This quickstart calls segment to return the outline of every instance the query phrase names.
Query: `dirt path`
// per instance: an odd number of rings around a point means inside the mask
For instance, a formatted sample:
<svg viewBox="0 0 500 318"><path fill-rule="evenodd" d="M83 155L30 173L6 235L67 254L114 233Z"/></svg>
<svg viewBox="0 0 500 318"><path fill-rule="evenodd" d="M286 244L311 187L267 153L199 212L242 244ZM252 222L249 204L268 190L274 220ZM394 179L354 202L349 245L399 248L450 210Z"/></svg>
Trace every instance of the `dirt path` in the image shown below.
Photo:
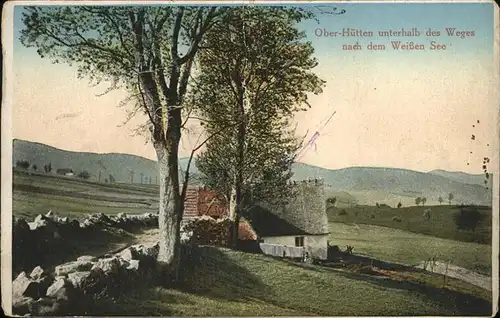
<svg viewBox="0 0 500 318"><path fill-rule="evenodd" d="M441 274L464 281L490 291L492 290L492 278L488 276L482 275L467 269L451 264L444 263L444 262L437 261L426 265L424 261L415 267L419 268L424 269L431 272Z"/></svg>
<svg viewBox="0 0 500 318"><path fill-rule="evenodd" d="M156 244L158 241L159 228L152 228L152 229L148 229L143 231L143 232L138 234L136 237L136 243L133 244L142 244L146 246L150 246Z"/></svg>

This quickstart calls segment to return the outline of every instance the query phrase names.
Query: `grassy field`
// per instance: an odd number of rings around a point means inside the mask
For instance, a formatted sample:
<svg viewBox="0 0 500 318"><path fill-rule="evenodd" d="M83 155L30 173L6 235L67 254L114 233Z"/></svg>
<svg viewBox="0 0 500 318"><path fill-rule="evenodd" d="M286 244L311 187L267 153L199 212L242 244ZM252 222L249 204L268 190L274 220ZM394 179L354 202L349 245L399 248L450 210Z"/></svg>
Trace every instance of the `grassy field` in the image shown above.
<svg viewBox="0 0 500 318"><path fill-rule="evenodd" d="M422 261L425 261L433 257L445 262L449 261L453 264L482 274L491 276L492 265L491 258L491 246L482 244L458 241L433 237L390 228L361 224L356 226L334 222L330 222L330 244L334 245L338 245L341 249L348 245L354 246L354 252L364 254L378 259L402 263L409 265L415 265Z"/></svg>
<svg viewBox="0 0 500 318"><path fill-rule="evenodd" d="M492 229L492 211L491 207L478 207L480 211L485 217L474 233L471 231L461 231L457 230L453 218L453 214L459 211L459 207L446 205L438 206L417 206L397 208L369 206L362 206L341 208L331 207L327 209L328 216L330 221L350 224L354 223L359 224L369 224L404 230L416 233L429 235L441 238L449 239L467 242L474 242L491 245ZM426 220L423 215L424 210L431 208L431 220ZM395 222L392 217L397 217L401 219L401 222Z"/></svg>
<svg viewBox="0 0 500 318"><path fill-rule="evenodd" d="M157 212L159 187L155 185L125 184L111 184L88 182L73 178L41 174L32 174L16 171L13 176L13 215L31 218L41 213L45 213L50 210L59 215L77 217L82 214L100 212L107 214L128 213L134 213Z"/></svg>
<svg viewBox="0 0 500 318"><path fill-rule="evenodd" d="M260 255L207 247L198 249L191 258L184 262L181 273L182 281L178 285L166 287L153 286L136 288L124 292L122 296L110 302L101 302L89 311L87 315L181 315L185 316L284 315L292 316L309 315L361 315L366 316L389 315L469 315L476 314L489 315L491 294L477 287L452 279L448 281L446 290L441 287L442 277L413 273L409 276L401 275L400 279L379 277L355 272L340 272L330 268L315 266L305 268L297 264ZM83 213L98 212L109 214L122 212L131 213L153 212L157 207L158 187L147 185L113 184L99 184L61 177L15 173L14 178L14 200L13 211L15 215L33 217L50 209L59 215L78 216ZM331 222L331 243L343 247L348 244L354 246L354 251L385 260L411 264L420 262L434 256L442 260L451 259L454 264L485 273L490 273L490 246L443 239L388 228L359 224L359 230L347 224ZM107 247L97 244L89 250L100 253ZM134 237L126 237L125 242L135 241ZM108 245L110 249L119 242Z"/></svg>
<svg viewBox="0 0 500 318"><path fill-rule="evenodd" d="M321 315L330 316L443 315L456 315L489 314L492 305L489 301L447 289L405 281L401 281L351 272L342 272L329 268L316 266L304 267L288 261L275 259L261 255L244 253L223 249L205 247L199 249L184 267L180 276L184 278L178 286L140 288L123 295L113 303L102 303L87 314L112 315L127 313L131 315L222 316L284 316Z"/></svg>

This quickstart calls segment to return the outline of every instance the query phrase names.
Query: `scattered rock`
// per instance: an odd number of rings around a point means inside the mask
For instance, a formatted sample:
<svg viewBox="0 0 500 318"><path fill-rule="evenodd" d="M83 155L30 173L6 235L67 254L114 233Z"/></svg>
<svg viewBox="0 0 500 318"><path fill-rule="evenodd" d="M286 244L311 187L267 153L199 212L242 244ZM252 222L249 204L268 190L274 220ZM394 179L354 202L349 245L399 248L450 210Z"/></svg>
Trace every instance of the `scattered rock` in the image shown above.
<svg viewBox="0 0 500 318"><path fill-rule="evenodd" d="M68 217L58 217L57 220L57 222L63 224L67 224L69 221Z"/></svg>
<svg viewBox="0 0 500 318"><path fill-rule="evenodd" d="M48 276L48 273L43 270L40 266L36 266L32 271L30 275L31 278L35 280L38 280Z"/></svg>
<svg viewBox="0 0 500 318"><path fill-rule="evenodd" d="M25 233L30 231L30 227L27 221L23 218L15 218L14 216L12 232L13 230L13 236L16 232L19 233Z"/></svg>
<svg viewBox="0 0 500 318"><path fill-rule="evenodd" d="M78 256L77 261L84 262L96 262L97 260L98 259L94 256L88 255L84 255L79 257Z"/></svg>
<svg viewBox="0 0 500 318"><path fill-rule="evenodd" d="M35 301L33 298L29 297L21 296L17 295L17 298L15 295L12 299L12 309L14 314L20 315L24 315L29 314L32 312L32 308L33 304Z"/></svg>
<svg viewBox="0 0 500 318"><path fill-rule="evenodd" d="M53 316L57 315L61 313L61 303L55 299L47 298L41 298L31 303L31 308L30 313L34 315L43 316Z"/></svg>
<svg viewBox="0 0 500 318"><path fill-rule="evenodd" d="M118 273L121 266L119 259L116 257L111 257L109 258L98 259L97 263L92 267L92 271L93 270L97 268L101 269L106 275Z"/></svg>
<svg viewBox="0 0 500 318"><path fill-rule="evenodd" d="M12 288L13 298L31 297L37 299L43 295L44 295L49 285L50 285L49 278L45 277L37 280L34 280L25 273L27 272L21 272L12 283Z"/></svg>
<svg viewBox="0 0 500 318"><path fill-rule="evenodd" d="M77 272L69 273L68 276L68 281L76 288L82 288L86 279L90 276L91 272L89 271L80 271L82 272Z"/></svg>
<svg viewBox="0 0 500 318"><path fill-rule="evenodd" d="M65 276L69 274L70 273L80 271L86 271L91 269L93 265L93 263L89 261L72 261L74 262L70 262L63 264L59 265L55 267L55 272L56 276Z"/></svg>
<svg viewBox="0 0 500 318"><path fill-rule="evenodd" d="M135 247L128 247L117 254L119 257L125 260L131 260L135 258L137 258L137 253L134 248Z"/></svg>
<svg viewBox="0 0 500 318"><path fill-rule="evenodd" d="M128 270L137 271L139 270L139 265L140 261L139 260L135 260L133 259L128 262L128 266L126 266L127 271Z"/></svg>
<svg viewBox="0 0 500 318"><path fill-rule="evenodd" d="M58 277L50 287L48 287L46 294L47 297L52 298L59 300L62 300L69 301L71 296L71 293L75 291L73 285L64 278L62 277Z"/></svg>

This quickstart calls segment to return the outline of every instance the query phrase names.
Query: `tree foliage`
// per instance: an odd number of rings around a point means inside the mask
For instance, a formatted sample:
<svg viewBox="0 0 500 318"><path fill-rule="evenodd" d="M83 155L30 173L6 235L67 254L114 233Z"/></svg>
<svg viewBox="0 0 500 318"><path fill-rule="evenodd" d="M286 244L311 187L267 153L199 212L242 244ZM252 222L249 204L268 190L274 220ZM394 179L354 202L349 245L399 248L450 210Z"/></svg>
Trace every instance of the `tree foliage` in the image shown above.
<svg viewBox="0 0 500 318"><path fill-rule="evenodd" d="M25 169L29 169L30 166L30 162L26 160L19 160L17 161L16 162L16 167L18 168Z"/></svg>
<svg viewBox="0 0 500 318"><path fill-rule="evenodd" d="M84 180L86 180L90 178L90 173L88 171L84 170L85 171L81 171L78 175L78 178L80 178Z"/></svg>
<svg viewBox="0 0 500 318"><path fill-rule="evenodd" d="M415 200L415 203L417 206L420 205L421 201L422 203L422 198L421 197L417 197Z"/></svg>
<svg viewBox="0 0 500 318"><path fill-rule="evenodd" d="M217 16L228 8L214 7L154 6L54 6L26 7L22 19L24 27L21 31L21 42L27 47L36 47L40 56L49 58L55 63L64 63L77 66L79 78L87 78L93 83L110 82L110 89L122 89L128 92L130 96L123 102L134 104L131 116L139 111L145 114L148 120L144 128L149 128L159 162L160 178L160 213L159 220L161 232L159 260L169 265L177 262L179 253L180 223L183 213L183 202L187 184L180 189L178 173L178 149L181 136L183 104L193 66L195 56L198 51L204 35L217 21Z"/></svg>
<svg viewBox="0 0 500 318"><path fill-rule="evenodd" d="M463 207L453 215L454 221L456 225L458 230L470 230L474 232L478 225L483 220L485 216L479 211L477 207Z"/></svg>
<svg viewBox="0 0 500 318"><path fill-rule="evenodd" d="M271 8L252 7L233 9L204 41L205 48L200 54L200 74L193 92L193 103L195 111L200 117L207 133L215 135L207 142L205 151L197 158L197 166L202 174L201 179L208 186L216 189L229 200L234 188L242 193L239 206L254 200L265 200L272 203L282 203L289 198L291 189L289 182L292 175L291 168L300 145L291 123L294 112L307 109L308 93L320 94L324 82L311 71L317 64L311 44L304 41L305 35L296 28L296 23L313 16L305 11L279 7ZM222 129L223 133L215 134Z"/></svg>

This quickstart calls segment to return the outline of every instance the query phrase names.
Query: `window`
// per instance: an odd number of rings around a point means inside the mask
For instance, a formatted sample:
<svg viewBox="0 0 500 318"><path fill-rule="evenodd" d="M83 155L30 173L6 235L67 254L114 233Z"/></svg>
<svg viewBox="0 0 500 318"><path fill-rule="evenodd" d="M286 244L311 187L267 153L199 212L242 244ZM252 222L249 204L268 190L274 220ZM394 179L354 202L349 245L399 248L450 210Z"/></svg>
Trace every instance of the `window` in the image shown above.
<svg viewBox="0 0 500 318"><path fill-rule="evenodd" d="M304 237L295 237L295 246L298 247L303 247L304 245Z"/></svg>

